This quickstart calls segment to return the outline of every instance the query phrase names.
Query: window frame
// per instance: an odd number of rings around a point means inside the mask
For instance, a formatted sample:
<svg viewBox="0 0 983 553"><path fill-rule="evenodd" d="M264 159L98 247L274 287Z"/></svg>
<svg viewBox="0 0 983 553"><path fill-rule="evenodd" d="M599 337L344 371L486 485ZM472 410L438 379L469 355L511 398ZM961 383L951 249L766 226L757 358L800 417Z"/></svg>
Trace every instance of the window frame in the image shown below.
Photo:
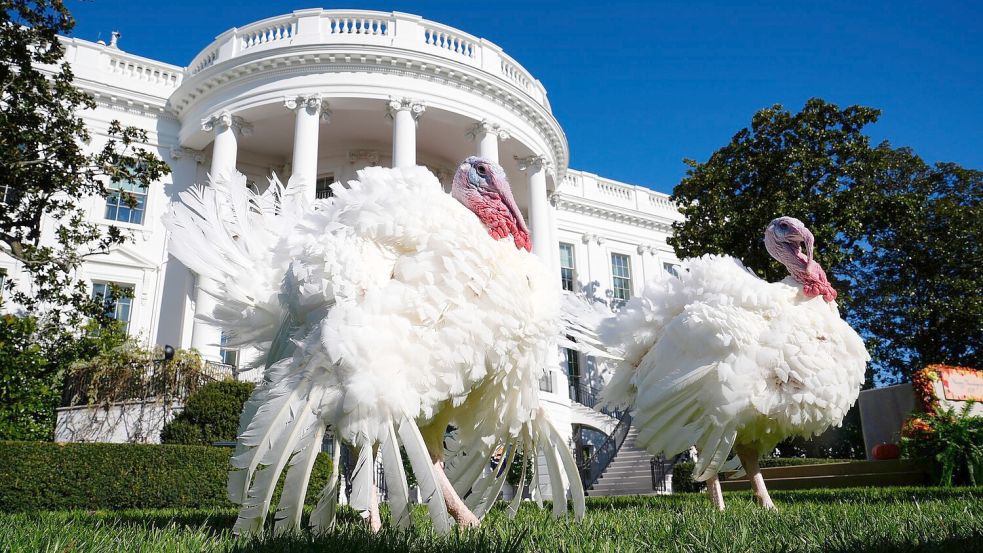
<svg viewBox="0 0 983 553"><path fill-rule="evenodd" d="M573 244L565 242L559 242L559 261L560 271L561 289L569 291L576 292L578 287L576 264L576 250ZM570 259L571 263L569 267L563 264L564 247L569 248ZM569 277L564 273L569 270ZM566 285L569 278L569 289Z"/></svg>
<svg viewBox="0 0 983 553"><path fill-rule="evenodd" d="M632 284L633 286L632 278L631 255L619 252L613 251L609 255L610 265L612 300L612 307L619 307L624 305L633 295ZM624 268L627 270L627 276L618 275L615 271L618 266L615 262L615 257L624 258L625 262ZM624 298L619 295L619 291L623 291ZM619 281L623 281L623 285L619 286Z"/></svg>
<svg viewBox="0 0 983 553"><path fill-rule="evenodd" d="M107 302L107 298L112 286L129 289L133 291L132 297L110 298L114 303L112 319L123 322L123 329L125 334L129 334L130 325L133 321L135 308L136 284L132 283L106 280L91 280L91 296L94 300L97 296L102 300L104 306ZM125 305L126 312L126 319L119 319L120 308ZM102 293L97 292L97 287L102 287ZM105 314L109 315L108 310Z"/></svg>
<svg viewBox="0 0 983 553"><path fill-rule="evenodd" d="M150 192L150 186L145 188L129 181L121 181L107 184L111 193L104 198L104 206L102 220L110 224L118 224L140 228L144 227L146 223ZM122 202L124 193L136 196L138 200L137 207L131 207ZM121 209L129 209L129 217L125 220L117 218ZM140 218L139 222L133 222L132 212L140 212ZM115 209L116 216L110 217L110 209ZM128 186L138 190L127 190L122 187ZM142 202L138 201L142 198Z"/></svg>

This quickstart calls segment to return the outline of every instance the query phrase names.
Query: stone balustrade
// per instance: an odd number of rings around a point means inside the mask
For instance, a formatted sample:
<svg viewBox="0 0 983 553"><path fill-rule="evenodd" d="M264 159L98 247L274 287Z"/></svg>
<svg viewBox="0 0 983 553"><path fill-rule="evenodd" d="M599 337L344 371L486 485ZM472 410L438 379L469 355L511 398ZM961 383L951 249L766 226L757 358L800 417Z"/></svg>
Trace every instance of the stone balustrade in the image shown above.
<svg viewBox="0 0 983 553"><path fill-rule="evenodd" d="M557 190L558 194L566 198L579 198L631 209L641 212L662 215L677 221L682 219L675 205L670 199L668 195L654 191L644 187L625 184L600 177L591 173L569 170L564 177Z"/></svg>
<svg viewBox="0 0 983 553"><path fill-rule="evenodd" d="M418 16L397 12L383 12L360 10L337 10L309 9L260 21L241 28L235 28L225 32L196 56L188 66L187 75L192 76L237 57L284 47L355 45L387 46L430 55L467 65L493 75L524 93L543 106L549 108L545 87L522 66L493 43L445 25L423 19Z"/></svg>

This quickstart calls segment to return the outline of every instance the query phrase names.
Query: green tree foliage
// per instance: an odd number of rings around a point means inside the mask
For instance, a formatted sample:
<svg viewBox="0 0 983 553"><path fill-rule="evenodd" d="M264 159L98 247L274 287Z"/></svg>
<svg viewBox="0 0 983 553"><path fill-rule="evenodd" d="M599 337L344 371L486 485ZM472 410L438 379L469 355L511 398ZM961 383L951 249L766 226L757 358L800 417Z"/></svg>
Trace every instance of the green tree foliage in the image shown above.
<svg viewBox="0 0 983 553"><path fill-rule="evenodd" d="M16 260L22 272L17 275L1 273L0 305L9 300L26 316L22 319L4 318L0 328L0 438L49 438L65 367L75 361L93 356L120 336L118 325L112 320L113 302L92 297L86 282L77 278L77 270L87 256L103 254L127 241L130 236L118 227L92 222L81 199L113 195L112 184L126 181L147 187L170 170L154 153L140 146L148 141L146 132L111 121L104 139L93 139L80 114L96 106L91 96L74 85L74 78L59 35L68 35L75 23L61 0L0 0L0 226L0 253Z"/></svg>
<svg viewBox="0 0 983 553"><path fill-rule="evenodd" d="M163 428L161 434L162 443L193 445L210 445L216 442L228 442L235 441L238 433L239 417L245 403L255 387L253 383L228 381L207 383L188 398L183 411Z"/></svg>
<svg viewBox="0 0 983 553"><path fill-rule="evenodd" d="M901 380L929 362L983 366L983 356L978 345L983 337L983 277L980 239L980 173L950 164L927 165L908 149L892 149L887 143L873 147L862 129L878 119L878 110L857 106L844 108L813 98L795 115L779 105L759 111L745 129L703 163L687 160L691 168L672 193L687 220L676 224L670 243L682 258L711 253L734 255L765 279L776 281L788 276L784 268L770 258L761 242L766 223L782 214L802 219L816 236L816 256L840 294L838 301L846 316L867 340L881 381Z"/></svg>
<svg viewBox="0 0 983 553"><path fill-rule="evenodd" d="M100 327L99 321L91 321L78 338L62 344L56 344L49 340L38 340L37 318L27 316L8 315L0 316L0 440L50 440L53 433L57 408L62 401L63 368L80 358L91 358L100 352L121 346L127 339L119 324L106 324Z"/></svg>
<svg viewBox="0 0 983 553"><path fill-rule="evenodd" d="M0 20L0 189L4 205L0 212L0 251L18 260L28 281L19 287L13 275L7 275L5 286L14 301L29 313L40 313L71 326L99 313L103 306L92 299L85 283L76 279L75 272L86 256L103 253L127 241L128 235L115 226L93 223L79 200L91 196L109 196L111 184L126 181L146 187L170 171L156 155L138 144L147 143L147 132L113 122L109 125L107 141L99 148L91 148L92 137L80 114L96 106L91 96L75 86L70 65L63 60L65 50L58 35L68 35L75 23L61 0L4 0ZM45 220L55 221L53 233L44 229Z"/></svg>
<svg viewBox="0 0 983 553"><path fill-rule="evenodd" d="M862 253L842 265L841 271L853 281L851 319L866 331L868 348L891 380L907 379L912 372L934 363L983 368L983 247L983 172L965 169L949 162L928 166L908 150L896 150L888 157L886 177L880 185L883 195L866 239L869 245Z"/></svg>

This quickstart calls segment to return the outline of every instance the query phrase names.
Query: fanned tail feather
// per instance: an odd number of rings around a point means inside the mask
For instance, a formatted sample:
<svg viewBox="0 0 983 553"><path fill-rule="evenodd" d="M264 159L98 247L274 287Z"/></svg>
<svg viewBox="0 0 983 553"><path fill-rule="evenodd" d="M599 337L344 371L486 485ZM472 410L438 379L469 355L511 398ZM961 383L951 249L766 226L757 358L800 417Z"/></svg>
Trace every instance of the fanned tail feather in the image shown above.
<svg viewBox="0 0 983 553"><path fill-rule="evenodd" d="M423 502L427 505L428 509L435 531L441 534L446 534L450 532L451 524L447 514L446 504L434 473L433 465L419 429L414 421L405 417L399 424L397 432L406 452L418 484Z"/></svg>
<svg viewBox="0 0 983 553"><path fill-rule="evenodd" d="M306 494L314 464L321 449L321 444L325 431L325 426L319 422L311 427L300 441L299 449L293 456L289 462L282 492L275 518L274 533L278 536L290 531L300 530L301 519Z"/></svg>
<svg viewBox="0 0 983 553"><path fill-rule="evenodd" d="M381 444L380 449L385 476L391 515L397 526L403 528L408 528L412 526L407 479L403 465L403 459L399 449L399 442L392 422L389 422L385 437Z"/></svg>
<svg viewBox="0 0 983 553"><path fill-rule="evenodd" d="M337 438L333 438L333 450L331 473L328 481L321 493L318 502L311 514L309 523L314 533L322 533L330 530L334 527L340 480L339 475L340 453L342 445Z"/></svg>

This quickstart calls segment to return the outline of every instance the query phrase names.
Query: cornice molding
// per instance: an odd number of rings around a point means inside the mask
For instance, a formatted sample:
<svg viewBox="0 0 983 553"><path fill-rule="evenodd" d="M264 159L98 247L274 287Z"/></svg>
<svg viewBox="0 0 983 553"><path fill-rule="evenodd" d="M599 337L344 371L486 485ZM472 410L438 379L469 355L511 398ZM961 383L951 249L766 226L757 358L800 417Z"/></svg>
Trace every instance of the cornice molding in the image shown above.
<svg viewBox="0 0 983 553"><path fill-rule="evenodd" d="M555 193L552 197L556 210L579 214L647 229L671 233L673 220L645 213L609 205L578 197Z"/></svg>

